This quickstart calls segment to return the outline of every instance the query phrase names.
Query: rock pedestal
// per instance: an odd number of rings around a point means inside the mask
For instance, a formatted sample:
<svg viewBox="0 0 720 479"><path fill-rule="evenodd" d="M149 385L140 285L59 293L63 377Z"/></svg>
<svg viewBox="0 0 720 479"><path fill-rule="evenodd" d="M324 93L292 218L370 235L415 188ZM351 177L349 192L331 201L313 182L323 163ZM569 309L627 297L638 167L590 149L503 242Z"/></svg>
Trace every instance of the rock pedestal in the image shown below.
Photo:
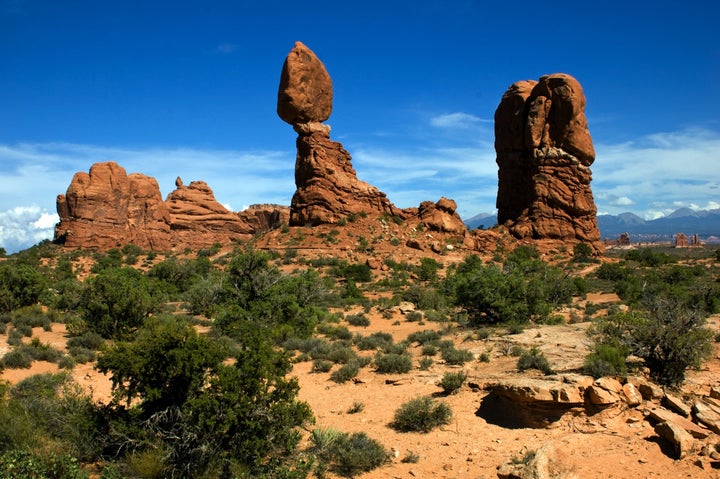
<svg viewBox="0 0 720 479"><path fill-rule="evenodd" d="M332 111L332 82L323 64L312 51L300 42L296 42L294 47L288 55L283 66L278 93L277 112L281 119L292 125L298 134L295 173L296 191L291 201L290 225L299 226L337 223L350 215L362 213L371 213L404 216L403 212L392 204L383 193L373 186L358 179L351 163L351 157L341 144L330 139L330 127L321 123L329 118Z"/></svg>

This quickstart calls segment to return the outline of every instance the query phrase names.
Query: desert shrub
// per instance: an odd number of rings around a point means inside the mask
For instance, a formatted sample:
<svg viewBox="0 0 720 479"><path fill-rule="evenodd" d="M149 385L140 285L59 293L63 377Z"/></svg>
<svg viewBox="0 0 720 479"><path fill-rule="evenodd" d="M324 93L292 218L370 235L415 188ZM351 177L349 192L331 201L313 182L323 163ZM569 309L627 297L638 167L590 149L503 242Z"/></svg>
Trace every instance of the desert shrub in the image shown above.
<svg viewBox="0 0 720 479"><path fill-rule="evenodd" d="M389 457L388 453L382 445L362 432L358 432L350 435L343 435L335 441L331 449L331 455L333 459L333 464L331 470L341 476L351 478L363 473L373 470L387 462Z"/></svg>
<svg viewBox="0 0 720 479"><path fill-rule="evenodd" d="M422 310L440 310L446 307L447 302L443 294L435 287L416 285L412 285L399 295L403 301L407 301L412 303L418 308Z"/></svg>
<svg viewBox="0 0 720 479"><path fill-rule="evenodd" d="M520 247L507 256L502 268L494 264L484 265L478 256L470 255L459 265L449 272L444 283L444 289L454 300L455 304L465 310L473 323L483 323L510 322L522 323L547 317L554 308L571 300L574 289L571 278L558 268L550 266L539 259L539 254L532 249Z"/></svg>
<svg viewBox="0 0 720 479"><path fill-rule="evenodd" d="M104 345L105 341L102 336L96 333L88 331L81 335L72 337L68 340L67 345L68 348L82 347L90 350L95 351L99 350Z"/></svg>
<svg viewBox="0 0 720 479"><path fill-rule="evenodd" d="M484 352L479 355L478 360L481 362L487 363L490 362L490 355L486 352Z"/></svg>
<svg viewBox="0 0 720 479"><path fill-rule="evenodd" d="M573 249L573 261L577 263L582 263L597 262L597 260L593 258L593 251L591 247L587 244L582 242L575 245Z"/></svg>
<svg viewBox="0 0 720 479"><path fill-rule="evenodd" d="M11 323L16 327L27 326L31 328L40 327L46 330L49 330L51 323L50 317L45 313L40 305L32 305L19 308L10 313Z"/></svg>
<svg viewBox="0 0 720 479"><path fill-rule="evenodd" d="M0 312L9 312L21 307L33 305L38 302L45 291L47 283L43 275L30 265L26 264L16 264L5 261L0 264Z"/></svg>
<svg viewBox="0 0 720 479"><path fill-rule="evenodd" d="M383 374L394 374L392 373L400 374L409 372L412 368L412 358L406 354L386 353L375 356L375 364L377 372Z"/></svg>
<svg viewBox="0 0 720 479"><path fill-rule="evenodd" d="M364 403L356 401L353 404L348 410L347 413L350 414L355 414L363 411L365 407Z"/></svg>
<svg viewBox="0 0 720 479"><path fill-rule="evenodd" d="M711 353L712 332L705 327L705 318L700 311L688 307L681 302L668 298L658 297L644 310L613 314L598 323L591 332L597 344L614 341L620 346L626 348L632 354L643 359L650 372L651 377L661 384L669 386L676 386L683 382L687 368L697 368Z"/></svg>
<svg viewBox="0 0 720 479"><path fill-rule="evenodd" d="M82 303L83 318L89 330L107 338L124 338L141 325L158 304L158 298L152 296L150 283L143 274L133 268L110 268L104 270L98 275L87 280Z"/></svg>
<svg viewBox="0 0 720 479"><path fill-rule="evenodd" d="M452 365L461 365L473 359L473 355L471 351L463 349L457 349L453 347L451 348L445 348L441 349L441 357L447 364Z"/></svg>
<svg viewBox="0 0 720 479"><path fill-rule="evenodd" d="M421 351L422 356L433 356L437 355L438 351L438 347L433 344L423 344Z"/></svg>
<svg viewBox="0 0 720 479"><path fill-rule="evenodd" d="M350 348L336 343L332 345L332 346L326 358L334 363L338 363L345 364L353 360L356 356L355 352Z"/></svg>
<svg viewBox="0 0 720 479"><path fill-rule="evenodd" d="M423 320L423 313L419 311L411 311L407 313L406 312L405 318L406 316L406 321L411 322L418 322Z"/></svg>
<svg viewBox="0 0 720 479"><path fill-rule="evenodd" d="M520 372L524 371L528 369L537 369L547 375L554 374L547 359L541 351L538 348L534 347L527 351L523 351L518 360L517 367Z"/></svg>
<svg viewBox="0 0 720 479"><path fill-rule="evenodd" d="M17 348L5 354L2 359L2 367L9 369L25 369L30 368L33 358L25 349Z"/></svg>
<svg viewBox="0 0 720 479"><path fill-rule="evenodd" d="M337 383L343 383L357 376L359 372L360 367L357 361L351 361L345 364L344 364L330 375L330 380L331 380Z"/></svg>
<svg viewBox="0 0 720 479"><path fill-rule="evenodd" d="M618 340L608 339L603 343L596 343L593 348L593 352L586 356L583 369L586 373L596 378L607 376L621 376L626 374L627 370L627 365L626 361L629 353L629 348L620 344Z"/></svg>
<svg viewBox="0 0 720 479"><path fill-rule="evenodd" d="M20 478L27 479L87 479L90 475L80 467L76 458L68 455L57 455L53 453L47 456L40 453L23 450L9 450L0 455L0 479L16 479Z"/></svg>
<svg viewBox="0 0 720 479"><path fill-rule="evenodd" d="M392 335L388 333L377 332L367 336L356 335L354 342L358 349L362 351L384 349L393 343Z"/></svg>
<svg viewBox="0 0 720 479"><path fill-rule="evenodd" d="M639 249L628 250L624 255L624 259L638 262L641 266L655 267L674 262L676 259L665 253L652 251L654 250L650 248L643 248Z"/></svg>
<svg viewBox="0 0 720 479"><path fill-rule="evenodd" d="M345 318L349 325L366 327L370 325L370 320L365 314L361 313L349 315Z"/></svg>
<svg viewBox="0 0 720 479"><path fill-rule="evenodd" d="M423 330L414 332L408 335L407 341L411 343L416 342L422 345L428 343L438 342L441 338L441 334L436 331L430 330Z"/></svg>
<svg viewBox="0 0 720 479"><path fill-rule="evenodd" d="M389 354L399 354L397 355L407 354L407 343L404 341L397 343L392 343L388 344L383 348L382 352Z"/></svg>
<svg viewBox="0 0 720 479"><path fill-rule="evenodd" d="M439 426L449 424L452 414L451 408L444 403L436 401L429 397L423 396L413 399L403 404L395 411L393 421L390 426L396 430L402 432L421 432L426 433Z"/></svg>
<svg viewBox="0 0 720 479"><path fill-rule="evenodd" d="M467 378L467 374L463 371L457 372L446 372L443 376L439 384L445 394L450 394L454 393L460 389L464 383Z"/></svg>
<svg viewBox="0 0 720 479"><path fill-rule="evenodd" d="M421 259L421 262L417 270L418 279L421 281L433 281L437 279L437 273L442 267L442 265L432 258L425 257Z"/></svg>
<svg viewBox="0 0 720 479"><path fill-rule="evenodd" d="M94 361L97 357L96 353L94 350L81 346L75 346L75 347L68 348L69 357L70 355L76 363L83 364L88 363Z"/></svg>
<svg viewBox="0 0 720 479"><path fill-rule="evenodd" d="M372 273L370 268L367 264L361 263L353 264L341 266L339 269L339 274L347 279L352 280L356 282L368 282L372 281Z"/></svg>
<svg viewBox="0 0 720 479"><path fill-rule="evenodd" d="M328 360L322 359L317 359L313 361L312 372L319 373L324 373L329 372L332 368L334 364L333 362Z"/></svg>
<svg viewBox="0 0 720 479"><path fill-rule="evenodd" d="M313 430L311 437L313 444L313 450L321 462L322 466L343 477L355 477L360 474L373 470L387 462L389 458L388 453L382 445L362 432L350 434L345 433L330 428L322 430Z"/></svg>
<svg viewBox="0 0 720 479"><path fill-rule="evenodd" d="M428 370L434 363L433 359L427 356L423 356L419 361L418 365L420 370Z"/></svg>

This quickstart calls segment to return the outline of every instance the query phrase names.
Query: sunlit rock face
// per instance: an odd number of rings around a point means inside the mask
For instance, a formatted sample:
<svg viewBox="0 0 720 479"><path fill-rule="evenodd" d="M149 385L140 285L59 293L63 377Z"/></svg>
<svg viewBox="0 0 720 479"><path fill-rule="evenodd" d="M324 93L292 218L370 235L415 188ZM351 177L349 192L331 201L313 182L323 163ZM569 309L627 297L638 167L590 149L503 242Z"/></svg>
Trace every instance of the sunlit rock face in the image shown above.
<svg viewBox="0 0 720 479"><path fill-rule="evenodd" d="M106 162L93 164L89 172L79 172L75 174L65 194L57 197L57 210L61 220L55 231L55 240L71 247L84 247L105 250L125 244L131 243L147 249L164 250L170 249L171 244L170 231L170 213L162 198L157 181L153 178L137 173L128 175L125 169L113 162Z"/></svg>
<svg viewBox="0 0 720 479"><path fill-rule="evenodd" d="M498 222L506 226L513 236L523 239L554 239L586 242L598 250L602 248L596 216L596 209L590 185L592 175L590 168L596 157L584 112L586 101L582 88L577 80L567 74L554 74L541 77L539 81L522 81L511 85L504 95L495 113L495 144L498 168L498 193L497 198Z"/></svg>
<svg viewBox="0 0 720 479"><path fill-rule="evenodd" d="M300 42L296 43L284 62L279 86L277 112L281 119L293 125L294 130L298 133L295 172L296 191L292 199L290 213L290 225L297 226L337 223L352 214L371 213L404 216L403 211L395 207L383 193L375 187L358 179L351 162L352 158L340 143L330 140L330 126L321 123L328 119L332 111L332 82L323 64L312 51Z"/></svg>

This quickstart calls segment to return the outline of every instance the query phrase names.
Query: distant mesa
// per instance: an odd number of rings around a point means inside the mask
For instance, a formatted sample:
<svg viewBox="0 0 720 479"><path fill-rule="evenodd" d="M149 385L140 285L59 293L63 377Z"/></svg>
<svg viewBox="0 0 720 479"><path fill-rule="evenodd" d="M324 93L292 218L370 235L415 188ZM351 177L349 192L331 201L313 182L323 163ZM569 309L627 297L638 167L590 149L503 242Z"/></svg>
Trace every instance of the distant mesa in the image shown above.
<svg viewBox="0 0 720 479"><path fill-rule="evenodd" d="M498 168L498 192L497 196L498 222L507 227L511 234L520 239L550 239L580 241L590 244L597 250L602 249L596 216L596 208L590 187L591 177L590 165L594 162L595 154L584 111L586 100L580 83L568 74L554 74L541 77L539 81L522 81L511 85L504 95L495 113L495 144Z"/></svg>

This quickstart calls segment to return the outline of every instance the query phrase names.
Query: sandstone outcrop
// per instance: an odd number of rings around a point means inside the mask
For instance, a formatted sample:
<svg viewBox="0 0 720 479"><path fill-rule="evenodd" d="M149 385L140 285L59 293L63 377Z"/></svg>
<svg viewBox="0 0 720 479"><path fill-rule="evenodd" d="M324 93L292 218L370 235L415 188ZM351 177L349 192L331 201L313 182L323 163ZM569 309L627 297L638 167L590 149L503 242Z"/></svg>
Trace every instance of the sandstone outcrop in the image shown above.
<svg viewBox="0 0 720 479"><path fill-rule="evenodd" d="M586 101L581 85L572 77L565 74L554 74L541 77L539 81L523 81L513 84L505 93L495 113L495 144L498 168L498 193L497 198L498 222L507 226L511 234L520 239L549 239L581 241L589 244L599 251L602 247L596 216L596 208L590 187L591 177L590 167L594 161L595 154L584 111Z"/></svg>
<svg viewBox="0 0 720 479"><path fill-rule="evenodd" d="M215 198L212 189L203 181L192 181L189 185L185 185L180 181L176 181L177 188L167 196L166 203L170 212L174 243L185 247L198 248L205 247L217 242L224 244L234 240L249 238L254 232L251 226L245 222L236 214L230 211L219 203Z"/></svg>
<svg viewBox="0 0 720 479"><path fill-rule="evenodd" d="M422 202L418 209L419 218L430 231L437 231L461 234L465 232L467 228L458 214L456 213L457 205L455 201L444 197L435 203L428 201Z"/></svg>
<svg viewBox="0 0 720 479"><path fill-rule="evenodd" d="M55 229L55 240L71 247L82 247L108 249L125 244L131 243L147 249L162 250L170 249L171 243L170 211L163 201L157 181L153 178L137 173L128 175L125 169L113 162L95 163L90 169L89 173L79 172L75 174L65 194L57 196L57 210L61 220Z"/></svg>
<svg viewBox="0 0 720 479"><path fill-rule="evenodd" d="M81 172L76 173L65 195L58 195L57 210L61 220L55 230L55 241L70 247L94 248L105 250L128 244L134 244L148 250L167 251L176 248L203 248L217 243L226 244L233 241L248 239L255 233L266 231L289 219L289 208L275 205L256 205L238 213L231 212L217 201L210 187L204 181L194 181L186 186L178 176L175 190L163 201L157 181L153 178L137 173L128 175L125 169L113 162L93 164L89 173Z"/></svg>
<svg viewBox="0 0 720 479"><path fill-rule="evenodd" d="M362 213L376 213L403 216L403 212L392 204L383 193L373 186L358 179L351 162L351 157L341 144L330 139L330 127L321 123L329 118L332 111L332 82L323 64L312 51L300 42L296 43L284 62L279 88L277 111L280 118L292 125L298 134L295 173L296 191L291 201L290 224L296 226L336 223L350 215Z"/></svg>

